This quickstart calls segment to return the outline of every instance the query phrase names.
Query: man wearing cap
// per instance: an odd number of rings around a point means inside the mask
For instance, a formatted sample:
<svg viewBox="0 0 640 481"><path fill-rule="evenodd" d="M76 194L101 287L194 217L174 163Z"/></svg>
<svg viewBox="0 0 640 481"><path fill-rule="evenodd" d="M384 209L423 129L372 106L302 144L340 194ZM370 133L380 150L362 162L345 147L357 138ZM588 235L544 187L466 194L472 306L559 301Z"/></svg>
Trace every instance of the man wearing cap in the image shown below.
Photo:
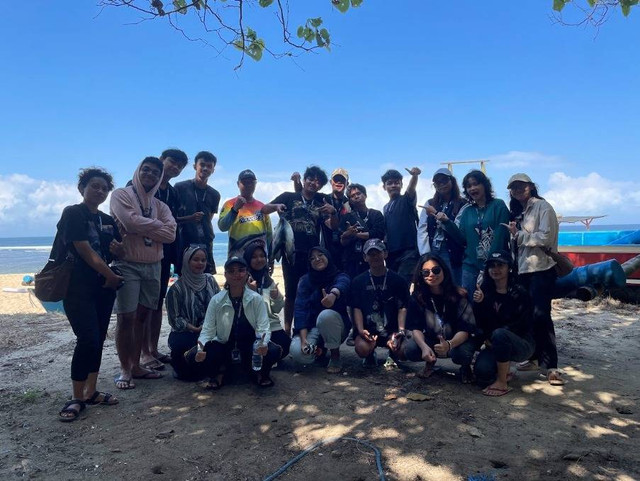
<svg viewBox="0 0 640 481"><path fill-rule="evenodd" d="M404 194L401 194L403 183L402 174L396 170L388 170L381 178L384 189L389 196L390 201L384 206L383 211L386 227L386 241L389 253L387 263L388 267L399 274L409 283L411 279L419 257L417 245L417 230L418 216L416 208L417 201L416 186L421 171L417 166L406 170L411 175L411 179Z"/></svg>
<svg viewBox="0 0 640 481"><path fill-rule="evenodd" d="M340 241L343 248L343 270L353 279L357 275L367 270L368 266L363 257L363 246L368 239L385 239L385 223L383 213L377 210L368 208L366 204L367 194L366 188L359 184L350 184L347 189L347 196L349 200L351 211L342 216L340 222Z"/></svg>
<svg viewBox="0 0 640 481"><path fill-rule="evenodd" d="M270 218L262 212L264 204L253 197L256 187L257 179L253 171L247 169L239 173L237 184L239 191L239 195L226 201L223 205L218 221L218 227L222 232L229 231L228 256L241 256L246 245L254 241L259 241L263 243L267 252L271 248L272 228Z"/></svg>
<svg viewBox="0 0 640 481"><path fill-rule="evenodd" d="M355 349L358 356L365 359L365 365L373 366L377 364L375 352L375 347L389 347L391 358L398 358L404 336L406 309L409 299L409 291L407 282L402 277L385 266L385 261L388 254L384 242L379 239L371 239L365 242L363 249L363 257L369 267L368 271L357 276L351 283L351 306L353 310L353 315L355 335Z"/></svg>
<svg viewBox="0 0 640 481"><path fill-rule="evenodd" d="M433 185L435 189L435 194L433 198L428 200L426 207L421 210L418 225L418 247L420 255L430 252L437 255L450 267L455 283L461 285L462 262L464 254L464 247L450 238L443 226L441 221L437 220L436 215L442 211L450 219L455 219L462 207L466 204L466 200L461 197L459 187L453 174L446 168L440 168L433 174Z"/></svg>
<svg viewBox="0 0 640 481"><path fill-rule="evenodd" d="M349 176L347 170L343 168L337 168L331 173L330 181L332 192L326 195L327 203L330 203L336 210L339 223L343 216L351 211L349 200L345 194L349 181ZM326 241L326 247L331 254L334 261L339 268L343 267L342 263L343 257L343 247L340 241L340 233L339 229L331 229L325 225L323 228Z"/></svg>
<svg viewBox="0 0 640 481"><path fill-rule="evenodd" d="M191 180L179 182L175 185L180 201L179 216L177 220L179 227L179 235L180 247L177 258L176 272L180 274L181 270L182 253L185 248L193 244L204 245L207 253L207 264L206 273L216 273L213 252L213 240L215 236L212 223L213 215L218 212L220 197L219 192L207 184L215 169L217 162L216 156L207 151L200 151L194 159L195 178Z"/></svg>

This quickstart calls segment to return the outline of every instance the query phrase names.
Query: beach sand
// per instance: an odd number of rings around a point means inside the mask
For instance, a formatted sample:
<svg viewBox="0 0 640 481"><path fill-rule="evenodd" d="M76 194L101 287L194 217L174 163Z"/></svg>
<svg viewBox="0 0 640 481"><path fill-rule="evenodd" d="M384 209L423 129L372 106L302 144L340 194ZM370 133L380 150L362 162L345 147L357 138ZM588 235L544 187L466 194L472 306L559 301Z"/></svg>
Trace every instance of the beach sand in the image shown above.
<svg viewBox="0 0 640 481"><path fill-rule="evenodd" d="M344 372L331 376L321 366L299 367L286 358L272 374L277 386L264 391L241 379L215 392L204 391L199 385L172 380L170 365L161 380L136 380L137 388L119 392L112 383L118 369L111 322L98 387L116 394L121 402L116 406L89 406L76 423L60 424L56 415L70 392L69 368L75 340L66 318L31 303L28 294L0 292L0 457L0 479L30 478L52 480L116 479L137 480L258 480L266 477L304 449L321 440L335 436L350 436L372 443L380 449L387 480L466 480L471 476L493 476L497 479L550 480L640 480L637 450L640 439L640 377L640 326L638 306L602 299L585 304L574 300L555 301L554 306L560 361L569 382L565 387L552 387L535 373L520 373L511 384L513 391L502 398L486 398L476 386L460 384L452 375L456 372L449 360L439 361L444 370L425 382L415 375L423 366L409 363L401 369L364 369L351 348L343 344ZM318 449L277 478L285 480L377 480L374 453L364 445L342 441ZM0 287L19 287L22 275L0 275ZM165 352L168 328L165 322L160 340ZM412 401L414 393L423 394L422 401Z"/></svg>

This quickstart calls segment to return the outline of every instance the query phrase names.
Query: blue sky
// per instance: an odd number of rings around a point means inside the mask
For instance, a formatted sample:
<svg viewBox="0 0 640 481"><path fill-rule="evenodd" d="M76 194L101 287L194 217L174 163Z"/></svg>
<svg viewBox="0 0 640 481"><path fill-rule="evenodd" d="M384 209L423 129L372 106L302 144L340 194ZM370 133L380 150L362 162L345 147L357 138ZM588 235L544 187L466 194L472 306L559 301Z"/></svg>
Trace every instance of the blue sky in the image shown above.
<svg viewBox="0 0 640 481"><path fill-rule="evenodd" d="M640 38L640 11L625 19L617 11L601 29L560 27L550 19L552 1L520 2L437 2L429 0L369 1L344 15L331 8L329 0L291 0L292 25L309 16L322 16L333 37L333 51L277 60L266 55L260 63L248 59L241 70L233 71L239 57L233 49L222 52L187 40L160 20L131 25L141 17L131 10L110 8L101 11L94 3L37 1L7 3L0 18L0 57L3 66L0 81L0 145L4 156L0 166L0 236L51 235L63 206L80 201L75 186L78 169L90 165L102 165L113 173L118 187L126 183L140 159L174 146L185 150L191 158L198 150L211 150L220 161L211 183L226 198L236 195L235 180L240 169L253 168L259 179L257 197L266 201L290 186L289 174L316 163L329 172L340 165L350 171L352 180L369 186L369 205L380 208L386 199L378 180L385 169L418 166L424 171L418 190L420 201L432 196L431 175L445 161L489 159L488 170L497 195L505 199L507 177L516 172L528 172L560 215L607 214L606 223L640 223L640 134L637 48ZM278 44L275 20L257 8L247 10L247 22L275 48ZM460 180L471 166L455 166L454 173ZM190 178L194 172L187 166L179 180Z"/></svg>

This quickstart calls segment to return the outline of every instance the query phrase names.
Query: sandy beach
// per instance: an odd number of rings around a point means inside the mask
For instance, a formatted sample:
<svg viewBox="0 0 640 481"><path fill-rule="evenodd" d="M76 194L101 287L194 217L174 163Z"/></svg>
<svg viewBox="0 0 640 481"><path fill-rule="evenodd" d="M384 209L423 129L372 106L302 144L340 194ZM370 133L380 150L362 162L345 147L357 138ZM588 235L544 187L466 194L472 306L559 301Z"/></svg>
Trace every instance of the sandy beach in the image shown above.
<svg viewBox="0 0 640 481"><path fill-rule="evenodd" d="M445 359L441 373L425 382L414 375L422 365L409 364L400 369L364 369L350 346L341 346L345 367L342 375L330 375L320 366L302 368L285 359L272 374L277 386L262 391L246 380L235 381L216 392L206 392L198 385L174 380L168 365L161 380L138 380L136 390L118 391L112 383L118 367L113 338L113 321L105 347L99 387L118 396L119 406L90 406L76 423L62 424L56 416L70 392L69 367L75 339L64 315L45 312L29 294L0 292L0 424L0 477L4 479L83 480L89 478L139 480L261 480L314 443L335 436L347 436L372 443L381 451L383 470L390 480L466 480L483 474L483 479L606 480L629 481L640 478L637 451L640 434L639 406L640 326L638 307L603 298L586 304L573 300L554 301L560 363L569 381L565 387L552 387L535 373L518 373L511 393L501 398L485 398L475 386L461 384L454 378L455 368ZM364 445L342 440L314 451L277 479L377 480L374 453ZM21 275L2 275L0 287L20 287ZM168 328L165 321L160 341L165 351Z"/></svg>

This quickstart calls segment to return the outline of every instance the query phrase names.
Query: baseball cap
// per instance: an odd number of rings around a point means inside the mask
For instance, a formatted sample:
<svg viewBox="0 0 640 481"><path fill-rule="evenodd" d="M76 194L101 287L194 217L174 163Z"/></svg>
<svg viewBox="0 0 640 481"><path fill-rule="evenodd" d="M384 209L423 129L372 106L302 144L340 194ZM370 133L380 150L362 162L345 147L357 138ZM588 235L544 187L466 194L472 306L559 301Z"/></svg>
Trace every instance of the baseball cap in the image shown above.
<svg viewBox="0 0 640 481"><path fill-rule="evenodd" d="M248 267L246 262L243 257L236 256L232 256L225 262L224 267L226 269L232 265L235 264L239 264L245 267Z"/></svg>
<svg viewBox="0 0 640 481"><path fill-rule="evenodd" d="M387 249L383 241L379 239L375 238L366 241L363 247L363 251L366 255L370 250L374 249L378 250L382 252L386 251Z"/></svg>
<svg viewBox="0 0 640 481"><path fill-rule="evenodd" d="M511 187L514 182L518 182L533 183L531 179L527 174L521 173L516 173L510 177L507 188L511 188Z"/></svg>
<svg viewBox="0 0 640 481"><path fill-rule="evenodd" d="M488 259L486 260L485 264L489 264L491 262L499 262L510 266L512 262L511 253L505 250L500 250L489 255Z"/></svg>
<svg viewBox="0 0 640 481"><path fill-rule="evenodd" d="M241 171L238 176L238 181L245 180L243 179L248 179L257 180L256 176L252 170L247 169L242 171Z"/></svg>
<svg viewBox="0 0 640 481"><path fill-rule="evenodd" d="M436 176L440 175L444 175L450 177L454 176L453 175L447 168L439 168L433 175L432 181L433 180L435 181Z"/></svg>
<svg viewBox="0 0 640 481"><path fill-rule="evenodd" d="M334 170L331 175L331 179L339 175L345 178L345 179L348 183L349 177L349 175L347 170L342 168L338 168Z"/></svg>

